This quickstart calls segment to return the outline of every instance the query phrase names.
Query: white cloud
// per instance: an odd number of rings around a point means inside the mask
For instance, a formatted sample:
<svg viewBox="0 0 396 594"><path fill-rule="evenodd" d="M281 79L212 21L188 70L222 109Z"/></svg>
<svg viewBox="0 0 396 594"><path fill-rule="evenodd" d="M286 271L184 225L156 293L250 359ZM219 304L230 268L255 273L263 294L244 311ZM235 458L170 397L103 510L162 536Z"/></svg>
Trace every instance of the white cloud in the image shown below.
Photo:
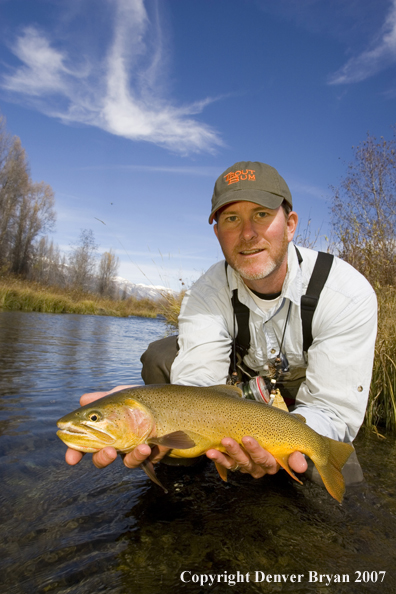
<svg viewBox="0 0 396 594"><path fill-rule="evenodd" d="M334 85L354 83L363 81L396 62L396 0L393 0L391 8L388 14L379 34L377 35L370 48L362 52L360 55L350 58L342 68L329 77L329 84Z"/></svg>
<svg viewBox="0 0 396 594"><path fill-rule="evenodd" d="M177 106L162 97L159 91L163 50L159 26L150 22L142 0L117 0L113 40L107 52L105 60L100 63L86 57L83 67L79 65L70 65L71 60L66 50L55 49L46 35L33 26L26 27L11 49L23 65L2 78L2 87L8 91L23 97L46 115L59 118L64 122L76 122L98 127L112 134L137 141L148 141L180 153L204 151L212 151L216 145L222 144L217 132L209 126L196 121L191 116L202 111L214 99L205 99L186 106ZM153 47L153 39L159 40Z"/></svg>

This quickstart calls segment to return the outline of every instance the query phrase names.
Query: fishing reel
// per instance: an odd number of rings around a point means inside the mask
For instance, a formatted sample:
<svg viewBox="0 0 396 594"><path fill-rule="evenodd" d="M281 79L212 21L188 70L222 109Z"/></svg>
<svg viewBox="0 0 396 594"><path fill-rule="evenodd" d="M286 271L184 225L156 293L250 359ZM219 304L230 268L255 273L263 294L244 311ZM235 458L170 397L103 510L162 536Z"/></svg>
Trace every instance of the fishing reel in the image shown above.
<svg viewBox="0 0 396 594"><path fill-rule="evenodd" d="M238 382L236 373L231 374L230 383L237 386L242 392L242 397L251 400L255 400L262 403L272 405L276 396L279 392L276 385L281 378L287 377L289 370L289 364L285 355L281 351L276 358L268 362L265 366L267 376L256 376L245 382Z"/></svg>
<svg viewBox="0 0 396 594"><path fill-rule="evenodd" d="M275 397L271 393L274 387L272 380L262 376L257 376L252 378L246 382L238 383L237 387L241 389L242 393L242 397L251 400L255 400L259 402L264 403L271 405Z"/></svg>

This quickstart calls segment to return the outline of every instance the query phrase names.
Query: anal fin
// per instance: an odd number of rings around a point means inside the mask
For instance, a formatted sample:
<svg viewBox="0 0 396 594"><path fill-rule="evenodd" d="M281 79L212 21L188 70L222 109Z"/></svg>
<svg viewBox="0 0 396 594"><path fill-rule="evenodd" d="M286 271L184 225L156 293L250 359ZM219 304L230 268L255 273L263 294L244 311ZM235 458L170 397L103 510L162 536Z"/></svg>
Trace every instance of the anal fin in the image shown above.
<svg viewBox="0 0 396 594"><path fill-rule="evenodd" d="M274 456L278 464L287 471L290 476L295 480L301 484L303 484L296 476L291 469L288 463L288 456L278 457L279 456Z"/></svg>
<svg viewBox="0 0 396 594"><path fill-rule="evenodd" d="M220 476L223 481L227 482L227 468L216 462L215 461L215 466Z"/></svg>

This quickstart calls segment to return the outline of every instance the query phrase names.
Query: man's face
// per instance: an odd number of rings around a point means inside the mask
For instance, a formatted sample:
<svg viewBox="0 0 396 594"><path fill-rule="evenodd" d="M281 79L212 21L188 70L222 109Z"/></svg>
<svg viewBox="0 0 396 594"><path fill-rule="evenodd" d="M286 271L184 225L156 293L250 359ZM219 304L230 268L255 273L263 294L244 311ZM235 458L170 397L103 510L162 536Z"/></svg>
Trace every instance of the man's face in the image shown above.
<svg viewBox="0 0 396 594"><path fill-rule="evenodd" d="M274 279L281 287L287 270L287 253L288 243L292 240L297 224L297 215L293 211L287 216L282 207L275 209L269 209L252 202L238 201L225 206L218 211L218 219L214 229L225 257L230 266L237 271L251 288L259 290L265 286L256 282L265 279ZM267 285L267 289L271 290L275 288Z"/></svg>

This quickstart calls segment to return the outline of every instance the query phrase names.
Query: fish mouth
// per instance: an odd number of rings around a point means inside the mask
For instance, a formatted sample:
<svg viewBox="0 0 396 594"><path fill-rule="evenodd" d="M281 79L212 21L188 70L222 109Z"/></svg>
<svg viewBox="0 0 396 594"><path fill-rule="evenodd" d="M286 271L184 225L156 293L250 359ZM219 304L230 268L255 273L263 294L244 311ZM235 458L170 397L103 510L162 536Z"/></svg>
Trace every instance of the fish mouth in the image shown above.
<svg viewBox="0 0 396 594"><path fill-rule="evenodd" d="M88 432L75 428L70 427L66 428L60 428L60 430L62 433L69 434L79 434L86 435L87 433Z"/></svg>
<svg viewBox="0 0 396 594"><path fill-rule="evenodd" d="M113 436L100 430L89 427L90 428L72 426L62 423L58 423L59 430L57 433L61 439L66 438L66 440L69 435L72 438L81 438L90 440L99 441L108 445L114 443L115 439Z"/></svg>

